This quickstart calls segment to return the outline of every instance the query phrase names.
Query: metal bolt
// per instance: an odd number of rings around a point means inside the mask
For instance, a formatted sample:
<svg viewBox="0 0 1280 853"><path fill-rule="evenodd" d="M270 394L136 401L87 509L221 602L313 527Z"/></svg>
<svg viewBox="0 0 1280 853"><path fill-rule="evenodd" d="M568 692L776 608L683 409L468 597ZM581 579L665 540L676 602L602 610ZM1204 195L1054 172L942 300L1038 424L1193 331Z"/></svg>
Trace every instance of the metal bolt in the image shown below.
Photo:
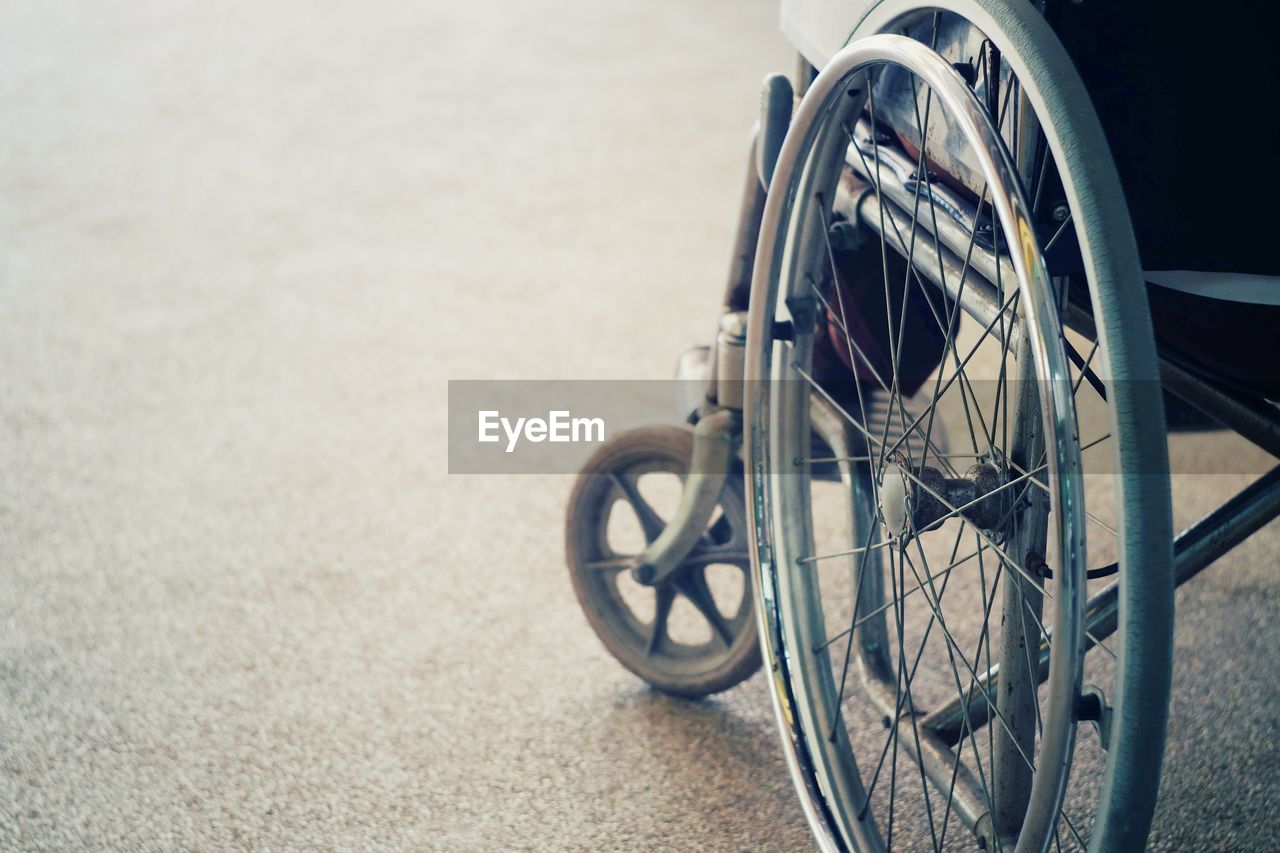
<svg viewBox="0 0 1280 853"><path fill-rule="evenodd" d="M831 224L829 232L832 248L838 250L855 251L865 242L866 235L862 228L856 223L848 221L839 221Z"/></svg>
<svg viewBox="0 0 1280 853"><path fill-rule="evenodd" d="M1058 203L1052 210L1052 217L1055 222L1060 223L1066 221L1070 214L1070 210L1067 204L1063 203Z"/></svg>

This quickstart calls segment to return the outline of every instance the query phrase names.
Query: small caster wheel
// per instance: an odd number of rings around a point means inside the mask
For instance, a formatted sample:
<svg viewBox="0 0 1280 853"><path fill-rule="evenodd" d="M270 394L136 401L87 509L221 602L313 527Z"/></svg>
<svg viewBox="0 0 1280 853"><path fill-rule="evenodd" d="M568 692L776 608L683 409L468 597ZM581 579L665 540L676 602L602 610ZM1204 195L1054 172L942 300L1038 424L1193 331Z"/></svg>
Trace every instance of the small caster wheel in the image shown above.
<svg viewBox="0 0 1280 853"><path fill-rule="evenodd" d="M633 430L615 437L597 451L580 472L569 502L566 529L566 555L574 590L589 622L609 652L631 671L661 691L694 698L726 690L751 676L761 664L756 628L743 481L740 476L729 476L716 510L698 545L672 575L654 587L638 583L630 571L647 545L658 537L677 505L693 452L694 436L688 428L665 426Z"/></svg>

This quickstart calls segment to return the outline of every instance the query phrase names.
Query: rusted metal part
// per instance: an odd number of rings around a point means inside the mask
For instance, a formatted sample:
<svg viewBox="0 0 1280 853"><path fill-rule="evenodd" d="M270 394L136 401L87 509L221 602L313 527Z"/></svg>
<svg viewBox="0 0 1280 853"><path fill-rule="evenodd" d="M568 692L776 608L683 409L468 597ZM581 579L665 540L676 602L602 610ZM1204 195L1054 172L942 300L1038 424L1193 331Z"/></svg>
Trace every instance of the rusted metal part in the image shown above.
<svg viewBox="0 0 1280 853"><path fill-rule="evenodd" d="M988 463L973 465L964 477L950 478L932 466L911 466L901 455L885 466L881 487L882 512L891 535L896 536L935 529L949 518L960 516L982 530L994 531L1013 514L1014 490L1006 488L1007 480L996 467Z"/></svg>

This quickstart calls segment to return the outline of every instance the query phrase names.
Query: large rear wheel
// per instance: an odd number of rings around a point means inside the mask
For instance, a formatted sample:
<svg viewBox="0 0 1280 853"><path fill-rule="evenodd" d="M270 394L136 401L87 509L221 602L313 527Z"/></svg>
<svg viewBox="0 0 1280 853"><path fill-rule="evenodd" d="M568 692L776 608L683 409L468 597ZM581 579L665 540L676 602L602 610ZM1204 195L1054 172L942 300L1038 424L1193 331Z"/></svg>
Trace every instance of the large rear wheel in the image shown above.
<svg viewBox="0 0 1280 853"><path fill-rule="evenodd" d="M853 41L819 76L799 107L772 181L763 222L751 306L746 427L762 632L775 703L797 786L819 841L834 849L1122 847L1145 840L1154 801L1167 702L1172 596L1167 462L1150 327L1123 205L1105 159L1088 162L1062 145L1064 134L1087 133L1087 114L1057 108L1064 82L1016 52L1037 25L902 8L879 26L891 32ZM1112 587L1108 615L1086 611L1091 576ZM1081 717L1095 718L1106 741L1076 737ZM815 457L810 430L825 434L831 456Z"/></svg>

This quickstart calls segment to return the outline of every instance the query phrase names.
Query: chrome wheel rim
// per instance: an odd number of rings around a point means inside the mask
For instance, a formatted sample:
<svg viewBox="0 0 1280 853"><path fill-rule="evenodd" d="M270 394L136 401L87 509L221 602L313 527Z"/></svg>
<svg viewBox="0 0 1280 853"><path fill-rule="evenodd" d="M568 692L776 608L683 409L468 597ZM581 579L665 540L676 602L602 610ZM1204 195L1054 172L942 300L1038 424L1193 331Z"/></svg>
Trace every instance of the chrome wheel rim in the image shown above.
<svg viewBox="0 0 1280 853"><path fill-rule="evenodd" d="M1057 310L1015 167L983 109L958 73L926 46L901 36L883 35L860 40L840 53L817 79L799 108L778 163L765 212L755 274L748 349L748 378L756 380L748 397L747 438L750 445L749 492L758 509L753 532L761 593L760 620L777 714L786 736L789 762L822 771L796 776L819 780L802 788L802 800L824 846L877 849L890 845L891 835L850 805L864 800L877 775L865 780L836 726L843 696L818 695L831 678L815 671L828 663L805 650L815 642L794 626L813 625L814 601L806 601L805 589L787 581L796 565L813 560L812 532L781 516L808 501L806 469L787 471L787 462L808 454L796 437L807 434L813 377L804 369L813 356L802 334L791 341L775 341L774 329L803 327L806 307L813 309L802 279L805 256L814 256L816 242L829 236L827 219L814 217L809 199L835 193L834 165L850 140L841 140L842 118L857 113L849 92L864 93L874 68L903 68L924 84L977 152L1002 233L1022 235L1010 257L1017 280L1017 307L999 305L996 320L1010 312L1026 330L1022 363L1036 388L1037 417L1043 428L1053 540L1063 560L1055 574L1053 636L1040 748L1018 850L1047 847L1062 799L1075 731L1074 706L1080 687L1084 563L1083 489L1070 373L1058 333ZM863 427L861 437L867 453L875 450L876 439ZM854 422L834 398L821 404ZM882 465L868 491L876 492L887 471ZM860 543L866 564L873 542ZM873 493L871 504L882 511L885 502ZM916 754L925 755L929 744L917 741Z"/></svg>

